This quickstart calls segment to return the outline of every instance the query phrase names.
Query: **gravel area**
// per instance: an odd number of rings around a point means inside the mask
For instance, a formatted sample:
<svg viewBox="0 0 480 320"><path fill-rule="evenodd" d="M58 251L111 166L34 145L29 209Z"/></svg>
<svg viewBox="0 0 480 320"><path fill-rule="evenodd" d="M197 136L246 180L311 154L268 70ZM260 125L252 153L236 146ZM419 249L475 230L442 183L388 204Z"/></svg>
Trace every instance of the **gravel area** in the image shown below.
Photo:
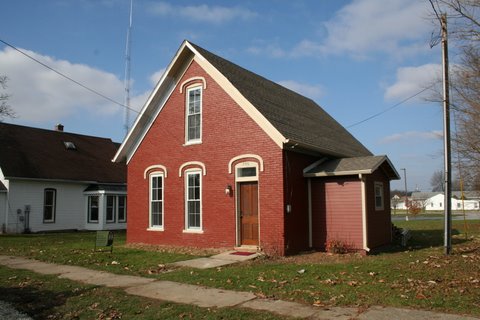
<svg viewBox="0 0 480 320"><path fill-rule="evenodd" d="M15 309L8 303L3 301L0 301L0 319L17 320L32 320L32 318L20 312L19 312Z"/></svg>

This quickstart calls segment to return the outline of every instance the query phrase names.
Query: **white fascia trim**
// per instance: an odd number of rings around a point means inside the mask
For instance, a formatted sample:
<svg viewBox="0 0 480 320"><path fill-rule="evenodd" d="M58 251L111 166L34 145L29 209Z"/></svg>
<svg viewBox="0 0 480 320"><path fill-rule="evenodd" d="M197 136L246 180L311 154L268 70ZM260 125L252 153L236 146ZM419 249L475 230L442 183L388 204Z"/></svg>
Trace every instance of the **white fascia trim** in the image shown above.
<svg viewBox="0 0 480 320"><path fill-rule="evenodd" d="M200 54L187 42L187 46L195 53L194 59L224 90L264 131L282 150L286 138L247 100L229 80Z"/></svg>
<svg viewBox="0 0 480 320"><path fill-rule="evenodd" d="M303 169L303 173L304 175L309 171L316 167L320 164L324 162L327 159L325 158L321 158L310 165Z"/></svg>
<svg viewBox="0 0 480 320"><path fill-rule="evenodd" d="M338 172L326 172L312 173L308 173L304 174L304 177L322 177L337 176L341 176L363 174L372 174L373 170L367 169L369 170L344 171Z"/></svg>
<svg viewBox="0 0 480 320"><path fill-rule="evenodd" d="M178 50L159 81L151 93L123 142L111 162L119 162L124 158L126 158L128 164L141 142L144 138L149 129L173 91L178 81L185 72L187 68L183 69L180 76L176 79L170 76L169 76L173 67L186 47L186 41L184 41ZM166 95L157 111L147 122L147 125L141 126L139 129L139 125L149 110L156 107L151 105L158 92L164 85L169 85L166 91L170 91ZM190 65L191 59L186 65ZM171 82L167 84L167 80L171 80ZM135 139L139 136L140 136L136 142Z"/></svg>

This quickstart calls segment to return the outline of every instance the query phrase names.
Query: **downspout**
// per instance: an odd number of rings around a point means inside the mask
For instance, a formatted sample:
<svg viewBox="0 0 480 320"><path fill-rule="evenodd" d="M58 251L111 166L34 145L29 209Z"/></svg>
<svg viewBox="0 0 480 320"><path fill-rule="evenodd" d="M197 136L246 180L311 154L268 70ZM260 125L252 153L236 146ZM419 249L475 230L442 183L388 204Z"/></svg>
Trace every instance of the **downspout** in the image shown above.
<svg viewBox="0 0 480 320"><path fill-rule="evenodd" d="M311 178L308 178L307 180L308 200L308 229L309 243L309 247L312 248L313 246L313 241L312 212L312 202L311 183Z"/></svg>
<svg viewBox="0 0 480 320"><path fill-rule="evenodd" d="M367 253L371 250L368 246L367 221L368 223L367 217L366 196L366 181L365 177L361 174L359 174L359 178L361 181L361 186L362 208L362 220L363 248Z"/></svg>

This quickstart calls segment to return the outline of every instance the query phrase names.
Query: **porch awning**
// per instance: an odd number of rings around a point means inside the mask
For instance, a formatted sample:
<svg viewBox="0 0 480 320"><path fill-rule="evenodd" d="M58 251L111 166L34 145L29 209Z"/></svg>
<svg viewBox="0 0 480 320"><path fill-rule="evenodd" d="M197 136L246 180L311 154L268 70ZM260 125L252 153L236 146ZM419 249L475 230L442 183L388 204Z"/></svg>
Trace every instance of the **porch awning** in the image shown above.
<svg viewBox="0 0 480 320"><path fill-rule="evenodd" d="M386 155L381 156L372 156L358 157L334 159L322 159L316 162L304 169L304 177L317 177L340 176L363 174L371 174L379 168L388 176L390 180L395 180L400 179L400 176Z"/></svg>
<svg viewBox="0 0 480 320"><path fill-rule="evenodd" d="M83 191L86 192L98 191L109 192L118 192L125 193L126 191L126 185L122 184L123 185L114 184L116 185L104 184L91 184Z"/></svg>

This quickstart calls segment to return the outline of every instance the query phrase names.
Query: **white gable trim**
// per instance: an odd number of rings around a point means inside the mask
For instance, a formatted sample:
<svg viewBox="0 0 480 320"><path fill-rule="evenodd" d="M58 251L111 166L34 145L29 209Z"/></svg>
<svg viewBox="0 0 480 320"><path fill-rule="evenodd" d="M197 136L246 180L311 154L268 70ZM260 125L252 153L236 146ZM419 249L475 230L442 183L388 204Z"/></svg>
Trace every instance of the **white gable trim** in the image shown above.
<svg viewBox="0 0 480 320"><path fill-rule="evenodd" d="M147 100L129 132L114 157L112 161L116 162L120 162L125 159L128 164L143 140L147 133L168 99L194 59L222 88L264 131L282 150L287 139L251 104L227 78L210 63L187 41L184 41L178 50L161 78Z"/></svg>
<svg viewBox="0 0 480 320"><path fill-rule="evenodd" d="M196 53L194 59L225 91L265 132L279 147L283 149L283 145L286 141L286 139L263 115L243 96L233 84L229 82L227 78L210 63L204 58L187 42L187 46Z"/></svg>

